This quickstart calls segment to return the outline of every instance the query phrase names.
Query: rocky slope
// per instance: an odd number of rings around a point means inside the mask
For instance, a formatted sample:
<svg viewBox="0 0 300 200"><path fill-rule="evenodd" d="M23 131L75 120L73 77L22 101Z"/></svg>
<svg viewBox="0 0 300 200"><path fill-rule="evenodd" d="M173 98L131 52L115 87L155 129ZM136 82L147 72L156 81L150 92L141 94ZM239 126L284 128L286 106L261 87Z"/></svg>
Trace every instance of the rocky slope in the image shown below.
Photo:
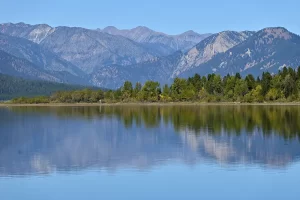
<svg viewBox="0 0 300 200"><path fill-rule="evenodd" d="M0 24L0 32L12 36L20 37L37 43L43 47L55 53L65 60L66 60L77 66L87 73L92 73L95 68L100 68L110 64L127 65L134 64L140 62L147 61L154 58L159 55L159 54L144 46L138 43L121 36L116 36L104 33L98 31L75 27L59 27L53 28L47 25L30 25L22 23L14 24Z"/></svg>
<svg viewBox="0 0 300 200"><path fill-rule="evenodd" d="M91 30L80 28L58 27L53 33L43 40L40 44L44 47L60 55L66 60L79 67L87 73L91 73L95 70L112 64L124 65L128 65L149 60L156 57L156 53L151 51L139 44L123 37L119 36L115 36Z"/></svg>
<svg viewBox="0 0 300 200"><path fill-rule="evenodd" d="M126 66L111 65L99 70L95 71L91 76L91 83L96 86L108 88L117 88L121 86L126 81L131 81L134 83L138 82L143 83L149 80L158 81L162 84L166 83L170 83L172 80L170 74L174 69L174 68L183 54L183 53L179 51L171 55L146 62L140 63L134 65Z"/></svg>
<svg viewBox="0 0 300 200"><path fill-rule="evenodd" d="M1 50L0 51L0 73L5 74L33 79L38 79L57 82L63 82L60 79L47 73L46 72L46 71L42 69L25 59L22 59L9 54Z"/></svg>
<svg viewBox="0 0 300 200"><path fill-rule="evenodd" d="M134 41L142 44L156 51L161 55L168 55L177 51L185 51L189 49L207 37L212 34L199 34L193 31L188 31L184 33L177 35L168 35L164 33L154 31L146 27L141 26L131 29L120 30L113 26L109 26L102 30L98 28L98 31L108 33L112 35L119 35L130 39Z"/></svg>
<svg viewBox="0 0 300 200"><path fill-rule="evenodd" d="M0 32L11 36L20 37L31 41L37 43L39 43L56 30L53 28L46 24L31 25L23 23L15 23L17 24L11 23L3 23L5 24L0 24Z"/></svg>
<svg viewBox="0 0 300 200"><path fill-rule="evenodd" d="M266 28L257 32L246 40L222 54L216 56L207 62L199 65L195 68L184 73L180 76L188 76L195 73L195 72L203 74L212 73L217 73L222 75L231 74L238 72L244 74L251 73L255 75L260 75L264 71L269 71L275 73L284 66L296 67L300 65L300 37L290 32L284 28L278 27L273 28Z"/></svg>
<svg viewBox="0 0 300 200"><path fill-rule="evenodd" d="M35 43L25 39L6 35L0 33L0 49L8 53L17 57L25 59L38 66L45 70L52 71L65 72L69 73L74 76L82 76L85 74L78 67L62 59L57 55Z"/></svg>
<svg viewBox="0 0 300 200"><path fill-rule="evenodd" d="M73 84L86 85L90 85L87 79L87 77L83 76L76 76L66 71L59 71L47 70L23 58L17 57L8 53L4 51L0 50L0 73L8 75L20 77L28 79L39 80L51 81L53 82Z"/></svg>
<svg viewBox="0 0 300 200"><path fill-rule="evenodd" d="M241 32L225 31L211 36L207 38L202 41L185 53L177 52L169 56L164 57L151 61L137 64L132 66L128 66L125 70L127 71L132 70L126 77L130 77L129 80L143 82L146 80L156 80L162 83L162 84L171 82L174 77L181 76L185 72L190 70L197 66L210 60L217 55L225 52L236 45L244 41L254 33L252 32ZM123 74L126 74L123 69Z"/></svg>
<svg viewBox="0 0 300 200"><path fill-rule="evenodd" d="M182 73L193 68L193 67L198 66L208 61L213 57L218 54L226 52L229 49L246 40L253 35L253 32L246 31L244 32L225 31L220 33L211 36L197 44L196 46L191 49L183 56L182 56L173 73L172 74L172 78L178 76Z"/></svg>

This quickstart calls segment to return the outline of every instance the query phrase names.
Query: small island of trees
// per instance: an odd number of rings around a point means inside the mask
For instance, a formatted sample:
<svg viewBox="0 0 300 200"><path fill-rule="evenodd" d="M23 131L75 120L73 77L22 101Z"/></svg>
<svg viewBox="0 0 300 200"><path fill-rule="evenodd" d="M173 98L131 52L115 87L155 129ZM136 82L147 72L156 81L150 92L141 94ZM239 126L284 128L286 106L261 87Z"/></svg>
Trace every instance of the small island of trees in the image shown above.
<svg viewBox="0 0 300 200"><path fill-rule="evenodd" d="M23 97L12 99L12 103L27 103L31 104L44 103L100 103L137 102L243 102L247 103L260 102L291 102L300 100L300 67L296 70L292 68L284 68L276 74L265 72L260 76L256 78L250 74L243 78L238 72L234 75L229 75L222 77L216 74L209 74L206 76L201 76L197 74L187 79L181 78L175 78L171 85L164 84L162 87L159 82L151 81L146 81L143 85L139 82L134 85L129 81L126 81L121 88L114 90L97 90L87 89L71 91L61 91L54 93L50 96L44 96L29 98Z"/></svg>

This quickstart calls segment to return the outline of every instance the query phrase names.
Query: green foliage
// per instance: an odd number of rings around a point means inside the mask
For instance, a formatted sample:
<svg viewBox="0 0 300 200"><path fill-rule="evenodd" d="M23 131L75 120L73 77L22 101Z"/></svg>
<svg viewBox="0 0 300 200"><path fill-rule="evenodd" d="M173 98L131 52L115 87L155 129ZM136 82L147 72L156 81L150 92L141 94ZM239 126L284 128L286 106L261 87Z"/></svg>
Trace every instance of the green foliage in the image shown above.
<svg viewBox="0 0 300 200"><path fill-rule="evenodd" d="M297 80L300 80L300 65L297 69Z"/></svg>
<svg viewBox="0 0 300 200"><path fill-rule="evenodd" d="M192 84L191 81L187 81L186 79L175 78L174 82L171 87L171 95L173 100L178 101L190 101L194 99L196 93L195 88Z"/></svg>
<svg viewBox="0 0 300 200"><path fill-rule="evenodd" d="M123 86L121 90L122 94L122 100L125 101L131 100L129 99L132 97L133 93L133 87L131 82L127 81L126 81Z"/></svg>
<svg viewBox="0 0 300 200"><path fill-rule="evenodd" d="M161 85L157 82L151 81L147 81L142 88L138 96L139 96L139 100L144 101L146 101L155 102L159 100L159 96L161 92L159 86Z"/></svg>
<svg viewBox="0 0 300 200"><path fill-rule="evenodd" d="M247 94L248 90L248 86L246 81L242 79L238 79L237 81L236 79L236 83L234 89L234 93L236 97L242 97Z"/></svg>
<svg viewBox="0 0 300 200"><path fill-rule="evenodd" d="M133 97L136 98L137 98L137 96L141 90L142 88L142 87L141 83L137 82L134 89L133 93Z"/></svg>
<svg viewBox="0 0 300 200"><path fill-rule="evenodd" d="M281 90L282 86L282 76L278 74L279 75L276 75L272 78L271 83L271 88L275 88L279 90Z"/></svg>
<svg viewBox="0 0 300 200"><path fill-rule="evenodd" d="M16 104L20 103L25 104L39 104L50 103L50 101L49 97L41 96L37 97L29 98L24 97L16 98L12 100L12 103L16 103Z"/></svg>
<svg viewBox="0 0 300 200"><path fill-rule="evenodd" d="M223 78L219 75L213 74L209 74L206 76L201 76L197 74L187 79L181 78L175 78L173 82L170 86L166 84L161 88L159 82L148 81L143 85L140 83L136 83L134 89L131 81L126 81L120 89L107 91L87 89L70 91L63 91L52 94L50 98L38 97L30 99L26 98L19 98L12 101L14 103L44 103L48 102L67 103L96 103L137 102L183 102L187 101L192 102L240 102L244 102L285 101L295 101L300 100L300 73L290 68L284 68L276 75L272 75L268 72L263 73L261 78L255 79L252 75L248 75L244 78L238 73L232 76L228 75Z"/></svg>
<svg viewBox="0 0 300 200"><path fill-rule="evenodd" d="M247 84L248 88L249 91L255 88L256 84L255 79L253 75L250 74L246 76L245 80Z"/></svg>
<svg viewBox="0 0 300 200"><path fill-rule="evenodd" d="M291 76L293 75L290 74L286 75L286 76L283 81L283 91L286 98L290 96L295 93L295 92L297 88L296 89L295 79Z"/></svg>
<svg viewBox="0 0 300 200"><path fill-rule="evenodd" d="M201 90L203 86L203 82L200 75L199 74L195 74L194 77L188 79L188 84L190 84L194 87L196 91L200 91Z"/></svg>
<svg viewBox="0 0 300 200"><path fill-rule="evenodd" d="M162 93L160 96L160 100L164 102L172 101L172 99L170 95L171 95L171 91L169 86L166 84L165 84L163 88Z"/></svg>
<svg viewBox="0 0 300 200"><path fill-rule="evenodd" d="M264 72L262 75L261 85L262 87L262 94L265 95L266 95L269 90L271 86L271 82L272 78L271 74L268 72Z"/></svg>
<svg viewBox="0 0 300 200"><path fill-rule="evenodd" d="M7 100L22 96L26 97L45 96L49 96L53 93L59 91L66 91L77 90L85 88L84 86L80 86L64 84L49 82L44 81L28 80L23 79L6 75L0 74L0 100ZM97 88L93 88L91 89L95 89Z"/></svg>
<svg viewBox="0 0 300 200"><path fill-rule="evenodd" d="M257 85L255 89L251 90L250 92L246 94L244 99L245 101L250 103L255 102L263 102L264 100L264 96L263 98L262 92L263 90L261 85Z"/></svg>
<svg viewBox="0 0 300 200"><path fill-rule="evenodd" d="M276 88L271 88L266 95L266 100L271 101L275 101L279 99L282 99L283 97L283 92L279 90Z"/></svg>

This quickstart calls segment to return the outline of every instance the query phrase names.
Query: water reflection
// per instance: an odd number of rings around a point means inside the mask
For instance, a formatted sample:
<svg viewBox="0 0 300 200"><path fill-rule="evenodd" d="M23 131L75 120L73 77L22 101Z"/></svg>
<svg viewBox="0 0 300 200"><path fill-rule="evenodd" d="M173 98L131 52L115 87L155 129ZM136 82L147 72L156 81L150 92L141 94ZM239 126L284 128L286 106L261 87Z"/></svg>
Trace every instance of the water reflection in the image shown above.
<svg viewBox="0 0 300 200"><path fill-rule="evenodd" d="M140 170L146 170L166 163L181 162L191 165L212 163L226 165L238 164L249 165L255 164L260 166L275 167L284 167L295 162L300 155L299 133L300 129L300 108L296 106L103 106L101 107L14 107L0 109L0 172L2 176L33 174L47 174L56 171L73 171L85 169L106 170L114 171L118 169L133 168Z"/></svg>

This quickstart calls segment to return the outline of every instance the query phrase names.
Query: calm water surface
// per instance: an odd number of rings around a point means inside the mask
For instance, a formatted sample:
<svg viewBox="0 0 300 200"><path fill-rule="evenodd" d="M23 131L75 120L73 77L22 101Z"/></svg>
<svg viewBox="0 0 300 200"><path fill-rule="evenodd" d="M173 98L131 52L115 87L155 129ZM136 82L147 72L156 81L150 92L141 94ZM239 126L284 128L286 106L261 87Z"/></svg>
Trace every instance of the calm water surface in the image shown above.
<svg viewBox="0 0 300 200"><path fill-rule="evenodd" d="M0 200L25 200L87 199L91 200L98 199L213 199L295 199L299 200L300 196L299 186L300 182L300 106L295 106L102 106L97 107L22 107L0 108Z"/></svg>

